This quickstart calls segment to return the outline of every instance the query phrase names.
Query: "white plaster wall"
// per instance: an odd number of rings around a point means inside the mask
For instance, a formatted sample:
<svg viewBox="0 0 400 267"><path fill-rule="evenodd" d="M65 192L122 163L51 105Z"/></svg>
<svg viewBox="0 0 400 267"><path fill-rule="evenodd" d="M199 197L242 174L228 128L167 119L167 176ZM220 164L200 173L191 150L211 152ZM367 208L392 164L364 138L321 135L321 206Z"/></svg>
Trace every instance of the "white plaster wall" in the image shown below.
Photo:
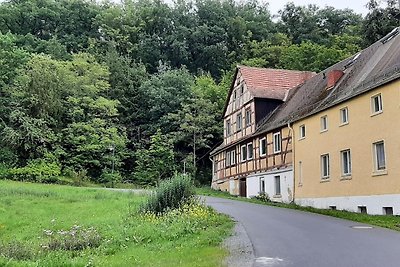
<svg viewBox="0 0 400 267"><path fill-rule="evenodd" d="M345 210L354 212L358 212L358 206L363 206L367 207L367 212L370 214L380 215L384 214L383 207L393 207L393 215L400 215L400 194L389 194L387 195L380 195L360 196L338 197L316 198L302 198L294 200L297 204L304 206L309 206L322 209L328 209L332 206L336 206L336 210Z"/></svg>
<svg viewBox="0 0 400 267"><path fill-rule="evenodd" d="M260 173L248 176L246 181L247 185L247 197L253 197L258 195L260 190L260 178L264 177L265 181L265 192L273 201L289 203L293 200L293 173L292 169L285 169L281 170L273 171L270 172ZM275 178L273 177L280 175L281 187L281 196L279 197L275 196Z"/></svg>

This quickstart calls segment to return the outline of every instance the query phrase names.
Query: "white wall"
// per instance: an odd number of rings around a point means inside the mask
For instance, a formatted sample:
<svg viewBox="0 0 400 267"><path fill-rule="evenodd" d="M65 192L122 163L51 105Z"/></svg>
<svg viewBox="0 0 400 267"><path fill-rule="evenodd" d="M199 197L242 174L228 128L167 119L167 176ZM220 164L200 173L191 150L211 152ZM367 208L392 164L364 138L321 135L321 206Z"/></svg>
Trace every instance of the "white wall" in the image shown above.
<svg viewBox="0 0 400 267"><path fill-rule="evenodd" d="M263 178L265 179L265 192L273 202L274 201L290 203L293 199L293 172L291 168L284 169L262 173L255 174L247 176L247 184L246 188L247 192L247 197L253 197L259 195L260 189L260 179ZM281 197L275 197L275 176L280 176L281 188Z"/></svg>
<svg viewBox="0 0 400 267"><path fill-rule="evenodd" d="M384 214L383 207L393 207L393 215L400 215L400 194L392 194L390 195L380 195L360 196L338 197L316 198L306 198L296 199L295 202L300 205L305 206L309 206L322 209L328 209L332 206L336 206L336 210L345 210L354 212L358 212L358 206L365 206L369 214L381 215Z"/></svg>

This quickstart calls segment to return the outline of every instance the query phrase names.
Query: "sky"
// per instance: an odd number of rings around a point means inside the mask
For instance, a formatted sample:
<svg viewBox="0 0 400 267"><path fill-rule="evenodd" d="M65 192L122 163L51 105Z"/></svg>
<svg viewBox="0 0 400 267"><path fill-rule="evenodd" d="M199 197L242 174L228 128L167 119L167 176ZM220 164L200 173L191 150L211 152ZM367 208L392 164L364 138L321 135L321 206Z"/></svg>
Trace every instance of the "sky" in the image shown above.
<svg viewBox="0 0 400 267"><path fill-rule="evenodd" d="M368 11L365 6L368 0L334 0L336 1L328 0L266 0L269 4L269 9L272 15L277 14L280 9L282 9L287 2L294 2L295 5L302 5L315 4L321 7L332 6L338 9L343 9L348 8L353 9L356 13L360 13L366 15Z"/></svg>

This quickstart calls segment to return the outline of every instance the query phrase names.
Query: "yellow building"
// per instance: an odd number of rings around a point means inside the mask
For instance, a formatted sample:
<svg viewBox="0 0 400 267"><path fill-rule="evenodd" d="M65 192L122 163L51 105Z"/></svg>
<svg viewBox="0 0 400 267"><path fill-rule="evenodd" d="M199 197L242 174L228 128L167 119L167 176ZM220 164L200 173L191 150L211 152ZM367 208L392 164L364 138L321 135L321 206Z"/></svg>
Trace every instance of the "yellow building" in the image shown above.
<svg viewBox="0 0 400 267"><path fill-rule="evenodd" d="M299 205L363 212L373 214L400 214L400 37L398 28L383 39L354 56L331 67L304 84L297 92L297 97L307 98L302 105L308 109L305 113L300 110L292 116L294 134L295 190L295 200Z"/></svg>

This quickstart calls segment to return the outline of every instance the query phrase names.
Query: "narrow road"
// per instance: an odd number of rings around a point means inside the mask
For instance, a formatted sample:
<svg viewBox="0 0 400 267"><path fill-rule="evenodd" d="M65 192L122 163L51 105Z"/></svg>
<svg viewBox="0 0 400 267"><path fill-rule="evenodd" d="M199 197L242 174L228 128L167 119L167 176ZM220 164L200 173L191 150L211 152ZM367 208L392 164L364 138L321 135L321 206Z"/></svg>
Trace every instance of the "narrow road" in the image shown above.
<svg viewBox="0 0 400 267"><path fill-rule="evenodd" d="M243 225L253 246L255 256L254 267L270 266L325 267L400 267L400 232L390 230L377 227L371 228L359 223L311 213L237 201L211 197L206 197L206 203L222 213L228 214ZM365 226L361 228L353 228L357 226Z"/></svg>

